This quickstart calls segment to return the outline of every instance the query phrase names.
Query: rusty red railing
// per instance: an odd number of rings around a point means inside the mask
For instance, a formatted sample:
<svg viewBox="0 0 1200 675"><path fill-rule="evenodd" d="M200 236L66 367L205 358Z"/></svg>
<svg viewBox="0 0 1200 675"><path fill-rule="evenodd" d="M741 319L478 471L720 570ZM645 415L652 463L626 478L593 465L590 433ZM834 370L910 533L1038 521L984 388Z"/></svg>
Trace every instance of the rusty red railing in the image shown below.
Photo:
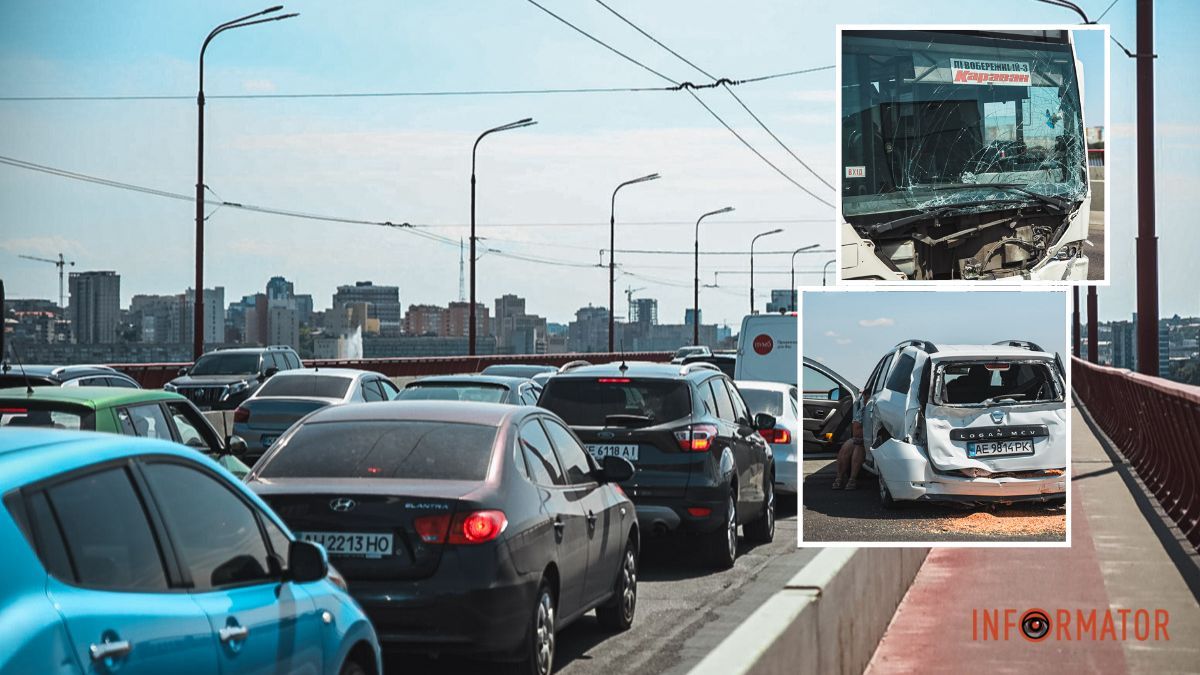
<svg viewBox="0 0 1200 675"><path fill-rule="evenodd" d="M357 359L326 359L304 360L304 366L355 368L375 371L391 377L407 377L478 372L491 364L538 364L561 366L573 361L582 360L597 364L613 362L618 360L664 362L671 360L673 352L623 352L619 353L585 353L420 357L396 357ZM144 388L158 388L177 376L180 368L190 366L189 362L149 363L109 364L114 368L136 379Z"/></svg>
<svg viewBox="0 0 1200 675"><path fill-rule="evenodd" d="M1072 379L1073 389L1096 423L1122 452L1165 511L1177 524L1194 548L1200 551L1200 445L1200 387L1182 384L1121 369L1095 365L1078 358L1072 358Z"/></svg>

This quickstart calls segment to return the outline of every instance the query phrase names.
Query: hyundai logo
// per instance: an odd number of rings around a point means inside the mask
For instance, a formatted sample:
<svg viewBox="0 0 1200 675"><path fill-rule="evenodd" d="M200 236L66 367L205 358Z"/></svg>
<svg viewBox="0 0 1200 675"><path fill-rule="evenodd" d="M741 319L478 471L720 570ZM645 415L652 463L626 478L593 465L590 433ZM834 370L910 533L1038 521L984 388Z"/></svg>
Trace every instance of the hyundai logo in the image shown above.
<svg viewBox="0 0 1200 675"><path fill-rule="evenodd" d="M1005 412L1002 410L995 410L990 413L990 417L994 424L999 424L1003 423L1005 416Z"/></svg>
<svg viewBox="0 0 1200 675"><path fill-rule="evenodd" d="M330 509L336 512L347 512L355 508L356 504L355 500L348 498L342 497L331 500L329 504Z"/></svg>

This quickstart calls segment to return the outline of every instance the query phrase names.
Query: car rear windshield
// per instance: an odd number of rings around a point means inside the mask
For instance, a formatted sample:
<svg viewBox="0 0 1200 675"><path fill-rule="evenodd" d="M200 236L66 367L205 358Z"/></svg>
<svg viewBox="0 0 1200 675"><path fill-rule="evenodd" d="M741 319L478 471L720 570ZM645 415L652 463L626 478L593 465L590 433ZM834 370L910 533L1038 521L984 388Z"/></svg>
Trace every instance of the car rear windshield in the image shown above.
<svg viewBox="0 0 1200 675"><path fill-rule="evenodd" d="M398 394L397 400L440 400L486 402L496 403L502 401L508 389L501 385L486 384L435 383L421 384L413 383Z"/></svg>
<svg viewBox="0 0 1200 675"><path fill-rule="evenodd" d="M306 397L343 398L351 382L352 378L312 374L314 375L296 375L276 376L268 379L258 391L257 397L293 397L297 396Z"/></svg>
<svg viewBox="0 0 1200 675"><path fill-rule="evenodd" d="M75 430L95 430L95 415L93 411L83 408L42 403L31 405L25 402L15 403L0 401L0 428L36 427Z"/></svg>
<svg viewBox="0 0 1200 675"><path fill-rule="evenodd" d="M256 353L232 353L230 354L213 354L202 356L189 371L189 375L231 375L252 374L258 372L260 356Z"/></svg>
<svg viewBox="0 0 1200 675"><path fill-rule="evenodd" d="M776 417L783 416L784 406L783 408L784 398L782 392L767 390L738 387L743 399L752 413L766 413Z"/></svg>
<svg viewBox="0 0 1200 675"><path fill-rule="evenodd" d="M557 414L572 426L605 427L608 416L619 415L646 418L647 424L659 424L690 416L692 410L688 383L680 380L613 377L587 378L578 377L570 378L557 377L549 380L538 404Z"/></svg>
<svg viewBox="0 0 1200 675"><path fill-rule="evenodd" d="M259 474L265 478L391 478L480 481L486 477L496 434L496 427L471 424L417 421L351 421L308 424L300 427L266 463Z"/></svg>
<svg viewBox="0 0 1200 675"><path fill-rule="evenodd" d="M1063 401L1062 388L1053 365L1045 361L979 360L968 362L951 362L938 365L935 403L950 405L982 405Z"/></svg>

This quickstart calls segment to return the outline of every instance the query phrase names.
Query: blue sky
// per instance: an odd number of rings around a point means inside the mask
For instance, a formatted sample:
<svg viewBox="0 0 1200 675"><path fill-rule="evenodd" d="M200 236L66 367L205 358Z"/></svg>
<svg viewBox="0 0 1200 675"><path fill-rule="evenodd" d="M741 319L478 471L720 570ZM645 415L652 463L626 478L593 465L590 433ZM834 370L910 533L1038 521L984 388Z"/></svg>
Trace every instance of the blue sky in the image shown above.
<svg viewBox="0 0 1200 675"><path fill-rule="evenodd" d="M862 385L881 356L900 341L907 339L924 339L943 344L987 344L1006 339L1030 340L1048 351L1062 354L1066 348L1066 324L1063 292L979 291L971 292L904 291L804 292L802 300L803 355L826 365L858 386Z"/></svg>
<svg viewBox="0 0 1200 675"><path fill-rule="evenodd" d="M455 238L466 235L470 146L480 130L528 115L540 125L491 137L479 148L479 232L497 250L591 265L607 245L608 201L613 185L656 170L664 179L624 190L618 201L618 222L683 221L677 225L618 225L618 248L690 250L693 220L702 212L732 204L738 212L704 223L702 250L745 251L755 233L783 226L786 233L760 241L758 252L833 245L832 212L772 172L683 93L618 93L541 96L208 101L206 183L226 200L369 219L446 225L434 231ZM461 0L454 2L288 2L297 19L227 32L215 41L206 58L206 93L221 94L562 87L657 86L663 82L582 37L522 0ZM211 1L90 3L10 0L0 4L0 95L194 94L198 45L211 27L269 3ZM12 297L53 297L57 281L52 267L15 256L65 253L85 269L118 269L124 294L180 291L192 283L192 206L0 166L0 270ZM404 233L363 226L325 224L222 209L208 220L206 283L226 286L227 298L261 290L269 276L282 273L326 307L336 285L363 279L400 285L402 303L444 303L458 296L458 250ZM950 0L904 3L881 0L842 5L753 0L741 3L677 0L649 3L613 0L614 8L716 75L743 78L834 63L834 25L861 22L978 22L978 5ZM0 155L184 193L195 183L195 105L191 100L145 102L0 102ZM1172 252L1195 250L1200 239L1185 196L1200 177L1194 87L1180 87L1200 53L1187 31L1200 19L1200 2L1158 2L1159 223L1164 314L1200 312L1188 275L1191 261ZM740 86L736 91L789 146L833 183L832 70ZM479 261L479 296L488 304L503 291L525 295L532 311L565 322L579 306L607 303L607 270L544 266L485 254ZM628 254L616 286L659 299L662 321L679 321L690 302L691 259L687 256ZM647 41L595 3L545 0L546 6L673 79L699 81L703 77ZM1133 310L1133 192L1113 188L1113 287L1100 290L1101 317L1122 318ZM701 291L705 317L737 324L748 298L745 255L705 257L701 282L720 286ZM1133 62L1114 52L1110 158L1115 180L1133 184ZM700 95L760 150L805 186L831 200L832 194L778 147L727 94L709 90ZM1031 1L1013 0L1005 21L1070 23L1071 14ZM757 259L760 305L770 289L786 287L787 255ZM1133 43L1133 0L1120 0L1105 19L1120 39ZM798 282L815 282L828 254L797 255ZM497 223L550 223L553 227L497 227ZM1093 45L1080 55L1090 63L1101 52ZM1084 2L1094 14L1108 3ZM1099 88L1088 86L1089 111Z"/></svg>

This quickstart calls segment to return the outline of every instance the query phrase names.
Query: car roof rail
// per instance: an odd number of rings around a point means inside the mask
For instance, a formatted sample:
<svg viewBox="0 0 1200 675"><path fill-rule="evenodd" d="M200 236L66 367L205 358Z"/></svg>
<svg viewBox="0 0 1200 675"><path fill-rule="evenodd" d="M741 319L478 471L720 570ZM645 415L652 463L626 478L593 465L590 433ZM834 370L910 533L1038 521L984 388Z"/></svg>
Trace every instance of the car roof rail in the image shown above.
<svg viewBox="0 0 1200 675"><path fill-rule="evenodd" d="M289 345L268 345L265 349L272 350L290 350L293 348Z"/></svg>
<svg viewBox="0 0 1200 675"><path fill-rule="evenodd" d="M1031 351L1044 352L1045 350L1041 348L1038 344L1027 340L1009 339L1011 340L1003 340L992 343L995 346L1007 346L1026 349Z"/></svg>
<svg viewBox="0 0 1200 675"><path fill-rule="evenodd" d="M594 365L585 360L575 360L567 363L560 367L557 372L564 373L580 367Z"/></svg>
<svg viewBox="0 0 1200 675"><path fill-rule="evenodd" d="M695 370L709 370L719 372L721 372L721 369L713 363L701 361L696 361L698 362L689 363L682 365L679 371L679 375L685 375L690 373Z"/></svg>
<svg viewBox="0 0 1200 675"><path fill-rule="evenodd" d="M918 348L927 353L931 354L939 352L936 345L930 341L921 339L908 339L897 344L896 349L899 349L910 346Z"/></svg>

